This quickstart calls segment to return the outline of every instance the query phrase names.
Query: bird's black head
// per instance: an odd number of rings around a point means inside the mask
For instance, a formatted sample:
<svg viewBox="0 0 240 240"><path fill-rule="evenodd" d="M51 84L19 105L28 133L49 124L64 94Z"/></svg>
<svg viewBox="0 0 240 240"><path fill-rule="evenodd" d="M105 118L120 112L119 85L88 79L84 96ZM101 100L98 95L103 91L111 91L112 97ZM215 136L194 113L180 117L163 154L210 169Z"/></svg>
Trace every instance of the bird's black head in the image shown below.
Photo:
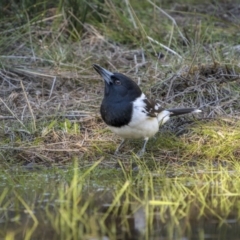
<svg viewBox="0 0 240 240"><path fill-rule="evenodd" d="M109 100L113 102L130 101L130 102L141 96L142 92L138 85L131 79L128 77L120 73L113 73L103 68L98 65L94 64L93 67L100 75L104 80L105 84L105 95L104 97L109 99Z"/></svg>
<svg viewBox="0 0 240 240"><path fill-rule="evenodd" d="M105 84L105 88L104 97L100 108L100 112L103 119L107 125L117 127L121 127L128 124L131 119L133 110L132 105L133 107L133 101L140 97L142 93L140 89L136 83L125 75L118 73L113 73L103 68L98 65L94 64L93 66L96 71L101 75L104 80Z"/></svg>

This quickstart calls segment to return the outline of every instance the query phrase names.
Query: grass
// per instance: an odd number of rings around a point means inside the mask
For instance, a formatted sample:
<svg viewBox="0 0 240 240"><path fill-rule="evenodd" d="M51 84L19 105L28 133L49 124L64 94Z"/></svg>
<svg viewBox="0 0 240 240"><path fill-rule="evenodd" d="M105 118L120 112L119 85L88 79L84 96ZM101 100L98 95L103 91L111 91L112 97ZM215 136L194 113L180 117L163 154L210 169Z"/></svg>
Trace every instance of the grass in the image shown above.
<svg viewBox="0 0 240 240"><path fill-rule="evenodd" d="M145 226L141 231L140 236L149 238L153 237L159 225L170 228L167 237L171 237L172 230L176 230L178 234L185 236L193 236L189 228L193 220L198 222L207 217L218 222L219 229L227 223L227 219L233 216L238 222L239 216L239 183L238 177L240 168L239 163L235 163L233 172L223 166L217 166L202 164L194 166L179 165L175 166L169 165L164 168L156 168L150 172L146 167L138 172L119 171L99 169L100 161L91 166L84 169L79 168L77 162L67 171L53 169L40 173L34 172L28 173L19 171L10 190L10 184L6 184L5 189L0 195L2 224L9 221L10 215L15 230L25 228L26 232L25 239L31 239L39 235L39 231L44 228L48 237L50 233L54 232L54 239L79 239L79 235L86 239L90 236L98 238L100 236L109 236L113 239L117 239L122 234L132 235L138 226L131 223L136 218L141 218ZM12 235L11 225L7 225L0 233L2 237ZM1 176L5 178L11 184L12 176L2 172ZM16 240L21 232L15 231ZM184 229L178 229L180 223ZM102 188L107 185L107 189Z"/></svg>
<svg viewBox="0 0 240 240"><path fill-rule="evenodd" d="M157 6L155 1L122 1L112 0L87 2L82 0L51 2L47 0L35 5L29 0L22 3L1 1L0 12L0 77L1 81L0 100L0 159L2 181L0 199L1 228L0 236L5 239L31 239L46 231L44 238L69 239L96 239L100 236L107 236L111 239L124 239L135 234L144 239L152 238L159 228L166 239L178 238L195 236L203 240L207 227L200 224L208 219L216 221L220 230L232 217L238 224L239 216L239 138L240 134L239 113L239 12L235 1L200 2L192 0L173 3L162 1ZM122 72L136 80L148 96L159 99L165 107L190 106L201 107L203 114L174 119L165 125L147 146L147 153L141 160L134 155L141 147L142 141L132 141L124 147L122 155L114 157L113 153L120 139L108 130L99 115L99 108L103 93L103 84L92 68L92 63L97 63L111 70ZM140 227L133 226L137 219L143 219ZM199 231L196 235L194 221L198 222Z"/></svg>

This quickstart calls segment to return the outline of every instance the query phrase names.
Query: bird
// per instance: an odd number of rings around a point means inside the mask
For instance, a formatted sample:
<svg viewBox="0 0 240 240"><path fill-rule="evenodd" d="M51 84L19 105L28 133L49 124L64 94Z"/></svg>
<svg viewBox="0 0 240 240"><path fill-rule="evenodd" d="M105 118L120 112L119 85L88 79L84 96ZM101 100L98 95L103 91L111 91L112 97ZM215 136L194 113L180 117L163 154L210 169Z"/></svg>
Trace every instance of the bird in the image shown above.
<svg viewBox="0 0 240 240"><path fill-rule="evenodd" d="M149 138L153 137L159 130L159 127L168 121L172 117L190 113L198 113L202 110L195 108L180 108L166 109L162 108L159 101L150 99L145 95L137 84L137 83L127 76L121 73L115 72L111 72L97 64L93 64L93 67L98 74L103 78L105 87L104 88L104 96L100 108L100 113L103 120L112 132L118 135L122 140L115 152L117 155L127 139L144 139L144 143L142 148L137 154L140 158L144 155Z"/></svg>

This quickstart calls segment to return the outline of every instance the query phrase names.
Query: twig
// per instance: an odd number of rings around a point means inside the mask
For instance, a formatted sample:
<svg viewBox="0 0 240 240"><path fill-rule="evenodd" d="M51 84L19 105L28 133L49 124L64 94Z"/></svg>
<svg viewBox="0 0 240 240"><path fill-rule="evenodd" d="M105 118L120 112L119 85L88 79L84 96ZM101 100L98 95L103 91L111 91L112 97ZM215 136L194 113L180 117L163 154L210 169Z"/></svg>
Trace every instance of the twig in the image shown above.
<svg viewBox="0 0 240 240"><path fill-rule="evenodd" d="M1 54L0 59L2 58L11 59L20 59L35 60L33 61L38 60L42 62L46 62L56 64L56 61L47 59L45 59L37 57L33 58L35 57L23 56L17 56L13 55L5 56L7 55L2 55ZM58 63L59 66L63 66L72 68L77 69L84 71L86 70L84 69L83 68L76 65L61 63L62 62L58 62ZM26 70L25 69L17 68L17 67L12 70L16 71L14 70L19 71L26 72ZM29 73L35 74L39 74L39 75L41 74L37 72L33 72L29 70Z"/></svg>
<svg viewBox="0 0 240 240"><path fill-rule="evenodd" d="M128 0L125 0L125 1L127 8L129 14L132 22L135 29L137 29L137 25L135 21L131 11L130 8L131 8L130 4Z"/></svg>
<svg viewBox="0 0 240 240"><path fill-rule="evenodd" d="M49 96L49 100L51 98L55 84L56 80L56 75L53 79L52 87L51 88Z"/></svg>
<svg viewBox="0 0 240 240"><path fill-rule="evenodd" d="M174 54L175 55L176 55L180 58L182 59L182 56L181 56L176 52L168 47L155 40L149 36L147 36L147 39L150 40L150 41L155 43L159 45L168 51Z"/></svg>
<svg viewBox="0 0 240 240"><path fill-rule="evenodd" d="M27 24L29 32L28 31L29 35L29 39L31 48L32 55L35 62L36 59L35 52L34 53L33 46L32 37L31 32L32 34L31 30L31 26L28 13L26 12L28 11L24 11L27 17Z"/></svg>
<svg viewBox="0 0 240 240"><path fill-rule="evenodd" d="M138 72L138 65L137 58L136 54L134 54L134 58L135 68L135 74L139 73Z"/></svg>
<svg viewBox="0 0 240 240"><path fill-rule="evenodd" d="M166 99L168 99L169 96L172 89L173 82L178 76L177 75L173 75L171 78L170 84L168 90L168 91L166 95Z"/></svg>
<svg viewBox="0 0 240 240"><path fill-rule="evenodd" d="M25 111L27 106L26 104L23 108L21 116L21 117L22 122L25 117Z"/></svg>
<svg viewBox="0 0 240 240"><path fill-rule="evenodd" d="M191 64L189 68L188 72L186 76L186 78L189 76L190 72L191 71L196 58L198 53L200 49L200 44L194 54L193 58L191 62Z"/></svg>
<svg viewBox="0 0 240 240"><path fill-rule="evenodd" d="M15 117L11 116L0 116L0 120L13 119L15 119Z"/></svg>
<svg viewBox="0 0 240 240"><path fill-rule="evenodd" d="M23 123L12 111L2 99L1 97L0 100L11 114L12 114L13 117L16 118L19 123L25 128L25 125Z"/></svg>
<svg viewBox="0 0 240 240"><path fill-rule="evenodd" d="M20 81L21 86L23 90L24 96L27 102L28 107L30 112L32 116L33 124L33 130L36 131L37 130L36 126L35 117L33 113L33 111L29 101L24 87L22 81Z"/></svg>
<svg viewBox="0 0 240 240"><path fill-rule="evenodd" d="M57 15L49 17L48 17L44 19L38 20L40 21L31 22L32 25L36 25L40 23L42 23L46 21L46 22L48 21L62 16L62 14L57 14ZM25 25L23 25L19 27L13 27L15 28L8 29L0 33L2 34L12 32L16 32L16 30L19 30L25 27Z"/></svg>
<svg viewBox="0 0 240 240"><path fill-rule="evenodd" d="M175 27L176 25L176 28L179 34L182 38L185 43L188 44L188 41L184 36L178 27L178 26L174 18L172 17L163 10L150 0L147 1L156 8L163 14L169 18L172 22Z"/></svg>

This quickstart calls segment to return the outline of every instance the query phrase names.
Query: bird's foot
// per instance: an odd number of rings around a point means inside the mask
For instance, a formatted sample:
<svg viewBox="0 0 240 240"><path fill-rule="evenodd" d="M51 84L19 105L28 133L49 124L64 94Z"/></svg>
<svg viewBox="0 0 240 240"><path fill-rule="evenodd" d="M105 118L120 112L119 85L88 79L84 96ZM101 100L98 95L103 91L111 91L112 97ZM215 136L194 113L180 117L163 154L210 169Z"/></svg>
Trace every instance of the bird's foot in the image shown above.
<svg viewBox="0 0 240 240"><path fill-rule="evenodd" d="M142 158L145 152L145 149L142 149L138 151L137 155L140 159L141 156Z"/></svg>
<svg viewBox="0 0 240 240"><path fill-rule="evenodd" d="M138 151L137 155L138 157L142 157L144 155L146 147L147 141L148 143L148 138L146 138L144 142L144 144L141 150L139 151Z"/></svg>
<svg viewBox="0 0 240 240"><path fill-rule="evenodd" d="M125 140L124 138L117 148L114 153L114 155L119 155L119 151L122 147L125 142Z"/></svg>
<svg viewBox="0 0 240 240"><path fill-rule="evenodd" d="M118 149L116 149L114 153L114 155L119 155L120 153Z"/></svg>

